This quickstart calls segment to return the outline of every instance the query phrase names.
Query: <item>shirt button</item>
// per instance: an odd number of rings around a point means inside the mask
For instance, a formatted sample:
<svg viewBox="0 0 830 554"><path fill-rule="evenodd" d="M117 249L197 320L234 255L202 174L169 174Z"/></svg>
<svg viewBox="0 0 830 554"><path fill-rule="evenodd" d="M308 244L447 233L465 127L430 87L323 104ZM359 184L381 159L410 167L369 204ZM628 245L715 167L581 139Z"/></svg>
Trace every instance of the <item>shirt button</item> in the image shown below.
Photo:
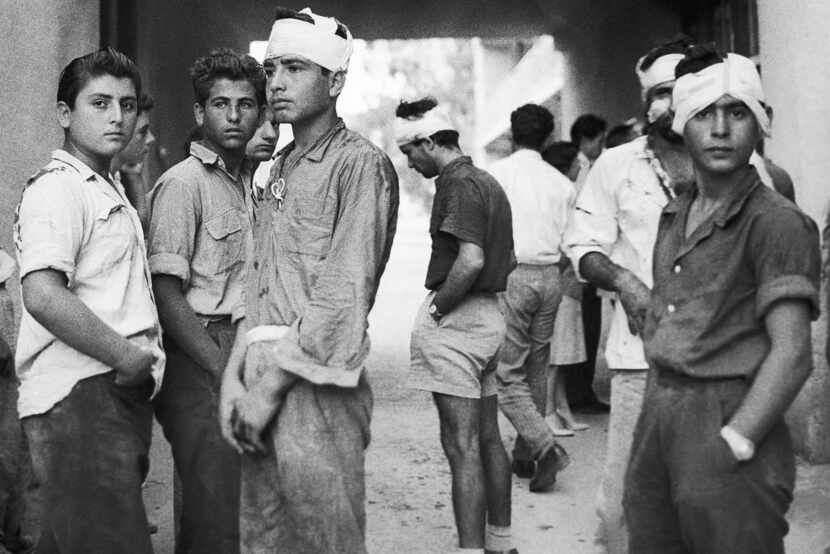
<svg viewBox="0 0 830 554"><path fill-rule="evenodd" d="M667 310L669 313L673 313L677 310L676 309L675 305L671 304L668 304L667 306Z"/></svg>
<svg viewBox="0 0 830 554"><path fill-rule="evenodd" d="M681 270L681 266L679 265L675 265L673 269L673 270L675 274L680 273Z"/></svg>

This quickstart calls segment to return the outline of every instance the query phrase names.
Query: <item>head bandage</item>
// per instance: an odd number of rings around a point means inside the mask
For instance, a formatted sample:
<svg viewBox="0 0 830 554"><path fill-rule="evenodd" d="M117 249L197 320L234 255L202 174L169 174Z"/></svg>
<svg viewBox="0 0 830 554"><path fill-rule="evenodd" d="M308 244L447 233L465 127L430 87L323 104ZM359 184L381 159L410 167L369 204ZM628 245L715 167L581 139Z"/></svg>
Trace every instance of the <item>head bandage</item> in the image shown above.
<svg viewBox="0 0 830 554"><path fill-rule="evenodd" d="M675 53L659 56L646 71L639 68L645 56L639 59L635 67L635 71L639 80L641 88L642 96L644 100L648 91L657 85L675 81L675 69L678 63L684 58L684 54Z"/></svg>
<svg viewBox="0 0 830 554"><path fill-rule="evenodd" d="M723 62L709 66L696 73L684 75L677 79L673 92L673 104L675 112L672 128L675 133L682 134L686 123L698 113L726 94L744 103L752 112L765 136L770 136L770 120L763 105L764 94L760 78L754 63L749 59L731 52Z"/></svg>
<svg viewBox="0 0 830 554"><path fill-rule="evenodd" d="M265 55L265 59L278 58L285 55L299 55L331 71L346 70L353 48L351 33L346 29L347 38L336 35L338 23L334 18L322 16L313 13L308 7L298 13L309 15L314 20L314 24L294 18L285 18L276 20L273 25Z"/></svg>
<svg viewBox="0 0 830 554"><path fill-rule="evenodd" d="M421 116L416 118L396 118L395 127L395 136L398 147L403 145L427 138L439 131L448 130L455 130L449 119L439 108L435 107L425 113Z"/></svg>

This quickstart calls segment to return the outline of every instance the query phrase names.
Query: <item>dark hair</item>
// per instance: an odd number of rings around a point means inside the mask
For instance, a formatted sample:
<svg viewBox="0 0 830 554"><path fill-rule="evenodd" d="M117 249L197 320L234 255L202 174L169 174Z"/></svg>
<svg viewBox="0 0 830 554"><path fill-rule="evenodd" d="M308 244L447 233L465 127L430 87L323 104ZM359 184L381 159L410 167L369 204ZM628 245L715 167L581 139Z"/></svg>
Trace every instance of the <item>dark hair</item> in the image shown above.
<svg viewBox="0 0 830 554"><path fill-rule="evenodd" d="M593 139L605 131L607 127L606 121L597 115L591 114L585 114L578 117L571 127L570 131L571 141L578 146L582 138Z"/></svg>
<svg viewBox="0 0 830 554"><path fill-rule="evenodd" d="M299 12L290 8L278 6L275 11L274 21L285 19L294 19L314 25L316 24L313 18L308 14ZM335 18L336 25L335 35L347 40L349 34L346 26L341 22ZM321 71L324 76L328 76L331 72L331 70L321 66Z"/></svg>
<svg viewBox="0 0 830 554"><path fill-rule="evenodd" d="M605 148L612 148L628 142L632 139L630 136L633 129L633 125L623 123L612 128L608 133L605 140Z"/></svg>
<svg viewBox="0 0 830 554"><path fill-rule="evenodd" d="M534 104L525 104L512 112L510 117L511 125L511 130L514 141L517 145L532 148L538 150L550 134L554 129L554 120L553 116L549 110L541 106Z"/></svg>
<svg viewBox="0 0 830 554"><path fill-rule="evenodd" d="M262 106L266 101L266 93L265 89L266 77L263 67L251 56L238 53L231 49L222 48L211 51L209 55L196 59L190 70L190 74L196 102L202 105L209 99L210 91L216 80L224 78L234 81L246 80L254 87L257 103Z"/></svg>
<svg viewBox="0 0 830 554"><path fill-rule="evenodd" d="M694 41L688 36L684 34L679 34L669 41L661 44L651 49L642 59L638 68L642 71L648 70L658 58L670 54L684 54L690 47L694 45Z"/></svg>
<svg viewBox="0 0 830 554"><path fill-rule="evenodd" d="M138 102L138 114L151 110L154 106L154 100L152 96L146 93L142 93L139 97Z"/></svg>
<svg viewBox="0 0 830 554"><path fill-rule="evenodd" d="M552 144L542 152L542 156L545 161L560 171L563 175L567 175L575 158L577 157L579 150L576 144L564 141L559 141Z"/></svg>
<svg viewBox="0 0 830 554"><path fill-rule="evenodd" d="M686 74L695 73L713 65L720 63L726 59L726 54L716 48L714 44L705 44L692 46L686 51L685 56L678 64L675 69L675 74L676 78Z"/></svg>
<svg viewBox="0 0 830 554"><path fill-rule="evenodd" d="M107 47L72 60L62 71L60 75L57 94L57 101L66 103L73 110L79 91L93 78L105 75L110 75L117 78L129 78L133 83L137 97L141 97L141 79L137 66L129 57L111 47Z"/></svg>
<svg viewBox="0 0 830 554"><path fill-rule="evenodd" d="M459 148L459 133L454 130L441 130L433 134L429 137L436 145L444 147L450 147Z"/></svg>
<svg viewBox="0 0 830 554"><path fill-rule="evenodd" d="M427 112L434 108L438 105L438 100L431 96L428 96L421 99L410 102L403 101L402 99L396 109L396 117L407 119L416 118L422 116Z"/></svg>

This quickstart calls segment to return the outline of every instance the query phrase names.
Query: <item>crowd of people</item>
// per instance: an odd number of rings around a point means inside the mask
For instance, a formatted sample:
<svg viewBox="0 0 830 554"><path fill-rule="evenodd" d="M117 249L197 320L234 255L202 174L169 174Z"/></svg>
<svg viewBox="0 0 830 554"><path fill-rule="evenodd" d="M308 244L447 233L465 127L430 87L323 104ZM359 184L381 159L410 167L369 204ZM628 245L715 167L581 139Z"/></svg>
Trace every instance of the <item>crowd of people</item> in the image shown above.
<svg viewBox="0 0 830 554"><path fill-rule="evenodd" d="M177 476L176 553L237 552L366 553L365 452L370 440L372 393L364 366L369 352L368 319L392 246L398 211L398 177L387 153L346 127L336 110L353 46L350 30L335 18L278 8L263 62L223 48L196 60L190 69L196 126L184 158L148 187L141 166L152 141L149 97L133 61L111 47L72 60L59 76L56 112L65 142L25 185L13 227L23 306L14 356L9 293L0 287L3 338L0 342L0 553L151 553L153 546L142 496L154 416L171 446ZM518 554L511 530L512 473L528 481L531 493L550 492L571 458L557 439L589 428L573 412L610 413L605 464L597 498L596 550L614 553L782 553L795 477L792 445L782 417L812 370L810 324L819 315L819 235L815 223L797 208L789 175L756 152L772 116L753 61L681 38L653 48L636 62L645 122L629 121L610 129L598 115L584 114L570 128L570 142L553 142L555 118L544 106L525 104L510 114L513 153L482 170L462 151L452 117L431 96L400 104L393 117L396 143L414 171L436 182L429 229L432 242L423 300L411 332L408 385L433 394L441 443L449 464L458 553ZM610 407L592 391L603 301L611 313L605 356L611 375ZM499 410L517 430L509 457L498 428ZM291 124L294 140L275 155L279 124ZM36 511L37 539L23 535L24 510ZM0 281L12 278L15 262L0 250ZM37 483L37 502L25 506L22 483Z"/></svg>

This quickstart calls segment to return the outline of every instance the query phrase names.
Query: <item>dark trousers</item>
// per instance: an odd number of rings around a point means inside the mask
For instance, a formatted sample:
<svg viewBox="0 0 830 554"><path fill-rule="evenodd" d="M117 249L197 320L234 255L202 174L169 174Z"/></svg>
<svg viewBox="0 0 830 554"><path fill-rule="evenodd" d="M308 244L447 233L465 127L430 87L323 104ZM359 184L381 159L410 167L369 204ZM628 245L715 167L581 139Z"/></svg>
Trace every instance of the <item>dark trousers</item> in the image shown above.
<svg viewBox="0 0 830 554"><path fill-rule="evenodd" d="M35 477L41 485L41 533L36 552L40 554L103 554L116 552L126 554L152 554L152 548L142 496L141 487L148 470L148 457L152 428L152 408L149 399L153 386L151 381L139 386L125 387L116 385L112 373L86 378L77 383L69 395L46 413L24 418L23 425L28 438Z"/></svg>
<svg viewBox="0 0 830 554"><path fill-rule="evenodd" d="M581 303L584 338L587 358L585 362L560 366L564 372L566 383L566 393L569 404L573 409L596 402L597 398L593 389L596 361L602 326L602 299L597 293L597 289L592 285L584 285Z"/></svg>
<svg viewBox="0 0 830 554"><path fill-rule="evenodd" d="M630 539L629 551L638 554L784 554L783 539L788 530L785 514L792 500L795 475L794 457L788 430L783 420L778 422L756 448L755 456L748 462L737 462L728 445L719 435L721 427L726 424L744 399L749 384L743 379L707 381L661 374L648 390L634 435L623 501L625 517Z"/></svg>
<svg viewBox="0 0 830 554"><path fill-rule="evenodd" d="M234 554L239 552L239 521L240 463L238 454L221 436L218 414L218 407L221 377L200 366L181 350L167 335L164 344L167 360L163 386L155 401L156 416L171 447L182 490L182 505L176 544L176 553L200 553ZM208 324L207 332L221 349L220 367L224 367L235 336L235 329L228 319Z"/></svg>
<svg viewBox="0 0 830 554"><path fill-rule="evenodd" d="M23 488L26 480L27 466L24 462L26 451L23 438L23 434L17 410L17 380L15 376L12 355L4 339L0 337L0 401L0 552L3 546L13 552L19 544L24 513L24 503Z"/></svg>

